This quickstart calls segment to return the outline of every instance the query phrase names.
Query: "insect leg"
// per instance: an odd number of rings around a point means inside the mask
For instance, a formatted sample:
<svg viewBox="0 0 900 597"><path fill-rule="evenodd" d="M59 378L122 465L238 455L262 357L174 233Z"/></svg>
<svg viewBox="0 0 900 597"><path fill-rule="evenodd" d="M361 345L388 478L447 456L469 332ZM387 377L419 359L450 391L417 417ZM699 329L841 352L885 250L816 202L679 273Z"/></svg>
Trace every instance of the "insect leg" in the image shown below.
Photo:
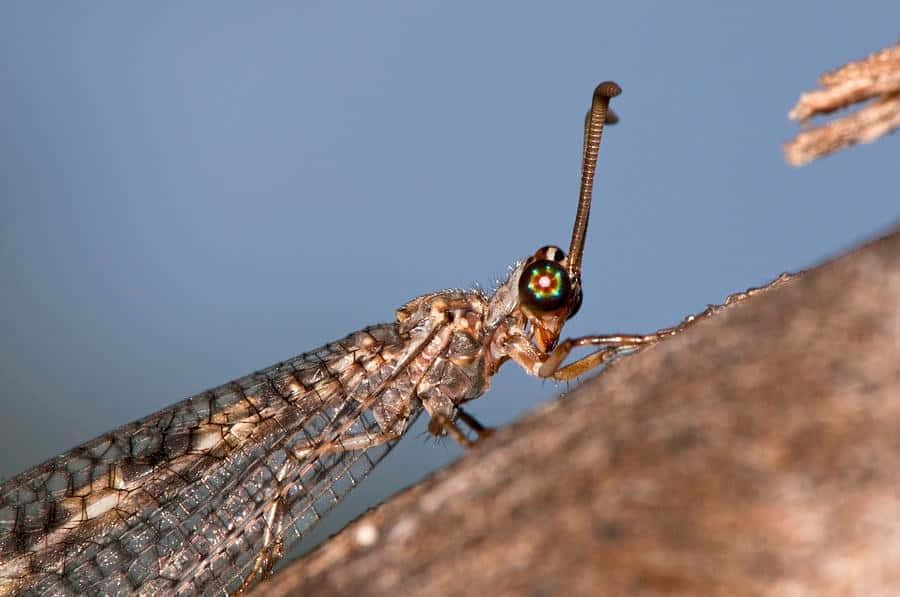
<svg viewBox="0 0 900 597"><path fill-rule="evenodd" d="M659 332L648 335L628 335L590 336L566 339L553 350L538 370L537 375L544 378L551 378L561 381L566 381L583 374L609 360L624 348L639 348L656 342L666 336L658 336ZM573 349L581 346L600 346L604 347L595 352L564 367L560 366Z"/></svg>
<svg viewBox="0 0 900 597"><path fill-rule="evenodd" d="M793 274L783 273L767 284L729 295L721 305L709 305L703 312L685 317L679 324L644 335L632 335L626 334L602 336L589 336L564 340L555 348L537 371L537 376L563 381L571 380L610 360L624 349L641 349L682 332L700 321L707 319L733 305L773 289L801 276L803 272ZM573 349L581 346L602 346L599 350L566 366L561 364Z"/></svg>
<svg viewBox="0 0 900 597"><path fill-rule="evenodd" d="M494 429L483 425L473 416L460 407L458 407L457 414L458 418L464 422L470 429L476 433L478 437L478 442L488 437L494 433Z"/></svg>
<svg viewBox="0 0 900 597"><path fill-rule="evenodd" d="M477 434L477 439L473 441L462 431L455 421L448 418L438 413L431 414L428 427L429 433L436 436L440 436L446 433L452 437L456 442L466 448L470 448L493 434L494 430L481 424L477 419L465 411L461 408L457 408L457 419L465 423L468 428Z"/></svg>
<svg viewBox="0 0 900 597"><path fill-rule="evenodd" d="M449 435L459 444L466 448L471 448L477 443L469 439L454 421L439 413L429 413L428 433L439 437L445 433Z"/></svg>

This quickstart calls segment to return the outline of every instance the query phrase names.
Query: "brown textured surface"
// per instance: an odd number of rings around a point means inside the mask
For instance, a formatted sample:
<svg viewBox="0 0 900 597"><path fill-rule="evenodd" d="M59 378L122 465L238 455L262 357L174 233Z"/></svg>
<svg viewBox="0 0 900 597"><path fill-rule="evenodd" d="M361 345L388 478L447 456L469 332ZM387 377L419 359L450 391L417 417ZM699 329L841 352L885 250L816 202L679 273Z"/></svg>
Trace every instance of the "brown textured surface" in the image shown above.
<svg viewBox="0 0 900 597"><path fill-rule="evenodd" d="M895 233L774 291L737 306L678 337L615 364L605 372L472 450L459 462L360 518L328 543L260 588L264 594L353 595L664 595L757 595L896 594L900 587L900 233Z"/></svg>

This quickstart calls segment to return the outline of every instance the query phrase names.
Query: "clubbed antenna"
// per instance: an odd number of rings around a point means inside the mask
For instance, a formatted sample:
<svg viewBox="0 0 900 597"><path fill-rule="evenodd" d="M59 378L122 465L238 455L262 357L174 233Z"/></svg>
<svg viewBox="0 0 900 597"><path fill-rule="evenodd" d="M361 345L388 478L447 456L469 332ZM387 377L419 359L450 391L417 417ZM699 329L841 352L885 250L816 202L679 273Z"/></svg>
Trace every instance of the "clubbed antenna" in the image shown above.
<svg viewBox="0 0 900 597"><path fill-rule="evenodd" d="M580 278L581 264L589 216L596 165L603 128L608 120L611 124L617 120L616 116L608 110L610 99L621 93L621 88L614 82L608 81L602 83L595 88L590 109L585 120L582 172L578 207L568 255L568 268L570 276L574 279Z"/></svg>

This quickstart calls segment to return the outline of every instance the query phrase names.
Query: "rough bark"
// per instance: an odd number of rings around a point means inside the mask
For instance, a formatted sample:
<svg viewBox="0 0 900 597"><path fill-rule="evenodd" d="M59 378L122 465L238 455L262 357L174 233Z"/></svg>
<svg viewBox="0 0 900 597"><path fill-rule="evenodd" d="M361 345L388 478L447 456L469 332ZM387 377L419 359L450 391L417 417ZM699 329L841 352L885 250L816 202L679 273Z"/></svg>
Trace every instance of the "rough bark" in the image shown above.
<svg viewBox="0 0 900 597"><path fill-rule="evenodd" d="M801 132L791 141L784 145L786 159L791 165L800 166L854 144L871 142L882 136L892 132L900 126L900 45L879 51L860 61L850 63L819 78L824 89L804 93L789 114L790 118L805 123L814 116L828 114L869 100L873 102L848 115L836 119L821 126Z"/></svg>
<svg viewBox="0 0 900 597"><path fill-rule="evenodd" d="M900 588L900 232L893 233L777 289L733 307L678 336L616 362L604 372L475 447L458 462L366 514L313 553L296 562L258 589L265 595L700 595L895 595Z"/></svg>

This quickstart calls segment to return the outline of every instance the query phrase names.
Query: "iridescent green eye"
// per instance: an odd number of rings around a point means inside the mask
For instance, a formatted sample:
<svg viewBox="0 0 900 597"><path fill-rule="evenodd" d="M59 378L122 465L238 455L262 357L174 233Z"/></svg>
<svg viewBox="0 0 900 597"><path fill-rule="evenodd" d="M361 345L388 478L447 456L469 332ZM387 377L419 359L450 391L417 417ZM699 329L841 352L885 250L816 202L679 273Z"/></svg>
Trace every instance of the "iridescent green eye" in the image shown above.
<svg viewBox="0 0 900 597"><path fill-rule="evenodd" d="M542 311L555 311L567 305L572 289L570 278L564 268L558 262L547 260L538 260L526 267L519 280L518 286L520 301L527 306Z"/></svg>

